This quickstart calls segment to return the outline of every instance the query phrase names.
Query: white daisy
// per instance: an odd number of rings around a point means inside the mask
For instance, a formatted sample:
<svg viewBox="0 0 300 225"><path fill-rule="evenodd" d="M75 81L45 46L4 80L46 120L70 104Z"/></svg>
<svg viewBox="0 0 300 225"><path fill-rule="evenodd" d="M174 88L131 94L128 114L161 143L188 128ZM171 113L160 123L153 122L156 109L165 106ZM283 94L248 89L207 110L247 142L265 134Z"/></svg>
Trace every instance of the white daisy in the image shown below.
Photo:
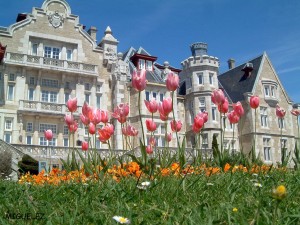
<svg viewBox="0 0 300 225"><path fill-rule="evenodd" d="M124 217L118 216L114 216L113 219L122 224L130 224L130 223L129 219Z"/></svg>

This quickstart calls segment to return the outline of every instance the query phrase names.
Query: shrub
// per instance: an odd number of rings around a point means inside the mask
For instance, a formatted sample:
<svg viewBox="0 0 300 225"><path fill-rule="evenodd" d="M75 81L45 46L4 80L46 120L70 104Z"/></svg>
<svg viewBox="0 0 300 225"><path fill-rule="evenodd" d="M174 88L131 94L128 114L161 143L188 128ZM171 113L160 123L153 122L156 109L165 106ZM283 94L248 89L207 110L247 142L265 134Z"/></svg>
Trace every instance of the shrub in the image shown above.
<svg viewBox="0 0 300 225"><path fill-rule="evenodd" d="M19 170L21 173L25 173L30 172L30 174L38 174L38 161L33 158L30 156L26 154L22 157L22 160L18 162Z"/></svg>
<svg viewBox="0 0 300 225"><path fill-rule="evenodd" d="M12 157L12 153L9 151L5 149L0 152L0 178L4 178L10 175L12 170L11 171Z"/></svg>

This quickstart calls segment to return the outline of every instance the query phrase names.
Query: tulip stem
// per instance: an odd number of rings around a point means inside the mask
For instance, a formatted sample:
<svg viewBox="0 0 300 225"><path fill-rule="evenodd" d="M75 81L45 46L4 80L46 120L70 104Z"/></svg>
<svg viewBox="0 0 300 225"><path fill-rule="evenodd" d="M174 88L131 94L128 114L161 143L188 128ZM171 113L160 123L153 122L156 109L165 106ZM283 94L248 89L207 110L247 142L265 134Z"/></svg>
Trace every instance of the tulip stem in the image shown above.
<svg viewBox="0 0 300 225"><path fill-rule="evenodd" d="M144 132L142 119L141 112L140 101L141 97L141 93L139 90L138 101L138 107L140 120L142 132L143 142L144 147L145 145L145 137Z"/></svg>
<svg viewBox="0 0 300 225"><path fill-rule="evenodd" d="M232 124L233 130L232 143L232 152L234 155L234 129L235 125L234 127L235 124Z"/></svg>
<svg viewBox="0 0 300 225"><path fill-rule="evenodd" d="M177 125L175 129L175 130L177 142L179 153L179 155L182 154L181 150L182 150L180 146L178 134L177 129ZM173 120L172 122L175 121L174 105L174 90L172 93L172 106ZM184 165L180 165L181 167ZM180 161L180 156L179 159Z"/></svg>

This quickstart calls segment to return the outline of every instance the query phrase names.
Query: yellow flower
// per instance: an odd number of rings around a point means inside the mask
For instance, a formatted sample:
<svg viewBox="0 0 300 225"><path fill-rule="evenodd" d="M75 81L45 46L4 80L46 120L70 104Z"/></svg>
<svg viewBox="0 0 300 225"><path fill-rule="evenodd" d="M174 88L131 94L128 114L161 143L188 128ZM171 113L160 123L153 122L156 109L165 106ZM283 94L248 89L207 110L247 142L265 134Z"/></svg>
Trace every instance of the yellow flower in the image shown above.
<svg viewBox="0 0 300 225"><path fill-rule="evenodd" d="M239 210L237 208L233 208L232 210L233 212L237 212Z"/></svg>
<svg viewBox="0 0 300 225"><path fill-rule="evenodd" d="M281 200L286 197L287 193L286 189L284 185L282 185L278 186L276 189L273 189L273 197L276 199Z"/></svg>

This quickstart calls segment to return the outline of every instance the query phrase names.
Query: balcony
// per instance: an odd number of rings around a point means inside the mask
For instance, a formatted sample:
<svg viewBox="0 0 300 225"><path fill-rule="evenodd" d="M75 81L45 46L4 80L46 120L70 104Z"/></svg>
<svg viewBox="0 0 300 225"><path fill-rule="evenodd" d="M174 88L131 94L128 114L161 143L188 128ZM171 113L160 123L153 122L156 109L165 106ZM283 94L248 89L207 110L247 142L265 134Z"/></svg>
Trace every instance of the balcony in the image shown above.
<svg viewBox="0 0 300 225"><path fill-rule="evenodd" d="M26 100L20 100L19 102L19 106L18 110L20 111L34 113L48 113L60 115L64 115L69 112L68 107L67 109L66 104L53 103L47 102L32 101ZM75 115L80 113L83 107L79 106L76 112L74 112Z"/></svg>
<svg viewBox="0 0 300 225"><path fill-rule="evenodd" d="M96 65L82 63L64 60L43 57L31 55L16 53L11 52L7 52L5 60L4 60L6 64L20 65L24 66L40 68L47 69L54 69L60 71L78 73L88 75L92 75L97 76L98 74L98 66Z"/></svg>

